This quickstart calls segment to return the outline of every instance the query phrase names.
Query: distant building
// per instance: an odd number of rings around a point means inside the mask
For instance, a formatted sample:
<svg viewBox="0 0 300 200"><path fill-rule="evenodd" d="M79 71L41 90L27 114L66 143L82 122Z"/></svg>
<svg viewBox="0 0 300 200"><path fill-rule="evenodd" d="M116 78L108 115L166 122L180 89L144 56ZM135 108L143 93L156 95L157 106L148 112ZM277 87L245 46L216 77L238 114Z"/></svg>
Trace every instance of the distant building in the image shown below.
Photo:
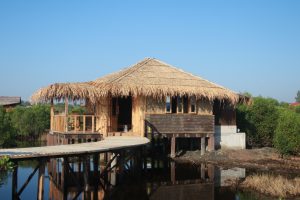
<svg viewBox="0 0 300 200"><path fill-rule="evenodd" d="M2 106L7 110L8 110L16 106L21 104L21 97L14 97L4 96L0 96L0 106Z"/></svg>
<svg viewBox="0 0 300 200"><path fill-rule="evenodd" d="M298 102L293 102L295 103L291 103L290 106L300 106L300 103Z"/></svg>

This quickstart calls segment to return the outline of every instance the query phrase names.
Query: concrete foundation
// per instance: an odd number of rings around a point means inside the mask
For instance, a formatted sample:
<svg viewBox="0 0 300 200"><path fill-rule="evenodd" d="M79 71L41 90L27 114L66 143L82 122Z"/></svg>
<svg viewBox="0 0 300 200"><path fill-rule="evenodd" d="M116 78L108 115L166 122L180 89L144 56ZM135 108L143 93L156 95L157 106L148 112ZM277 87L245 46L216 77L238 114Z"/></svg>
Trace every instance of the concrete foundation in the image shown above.
<svg viewBox="0 0 300 200"><path fill-rule="evenodd" d="M235 126L215 126L215 144L216 148L224 148L241 149L245 149L246 147L246 134L244 133L237 133L237 127Z"/></svg>

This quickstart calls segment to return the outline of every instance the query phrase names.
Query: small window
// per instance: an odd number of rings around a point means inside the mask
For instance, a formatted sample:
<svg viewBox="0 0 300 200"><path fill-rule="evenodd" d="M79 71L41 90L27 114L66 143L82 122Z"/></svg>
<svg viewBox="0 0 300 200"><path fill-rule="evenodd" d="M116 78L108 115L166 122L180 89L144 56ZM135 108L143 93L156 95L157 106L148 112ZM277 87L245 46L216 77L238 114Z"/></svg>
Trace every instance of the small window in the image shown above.
<svg viewBox="0 0 300 200"><path fill-rule="evenodd" d="M171 113L171 100L170 96L167 96L166 99L166 113Z"/></svg>
<svg viewBox="0 0 300 200"><path fill-rule="evenodd" d="M171 112L173 113L177 113L177 97L175 96L176 97L172 97L171 104Z"/></svg>
<svg viewBox="0 0 300 200"><path fill-rule="evenodd" d="M188 113L188 96L184 96L183 99L183 113Z"/></svg>
<svg viewBox="0 0 300 200"><path fill-rule="evenodd" d="M178 113L182 113L183 111L183 106L182 97L178 96L177 99L177 104L178 108L177 109Z"/></svg>
<svg viewBox="0 0 300 200"><path fill-rule="evenodd" d="M191 96L190 99L190 112L192 113L196 113L196 97L195 96Z"/></svg>

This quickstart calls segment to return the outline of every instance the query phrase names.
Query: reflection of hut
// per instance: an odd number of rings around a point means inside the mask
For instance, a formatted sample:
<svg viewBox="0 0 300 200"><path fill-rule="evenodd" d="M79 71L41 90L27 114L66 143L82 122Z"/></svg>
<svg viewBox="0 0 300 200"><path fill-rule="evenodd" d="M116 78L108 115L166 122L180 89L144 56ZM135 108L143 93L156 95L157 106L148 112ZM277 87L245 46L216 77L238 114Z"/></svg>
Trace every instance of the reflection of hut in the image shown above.
<svg viewBox="0 0 300 200"><path fill-rule="evenodd" d="M216 117L219 126L223 130L235 130L235 114L225 114L230 112L234 113L234 108L237 103L245 100L243 97L230 90L171 66L156 59L147 58L142 61L130 67L103 77L91 82L79 83L54 84L40 90L33 95L32 101L47 101L54 102L58 100L64 99L66 103L64 114L56 115L52 108L51 117L51 131L57 133L66 135L77 134L76 137L81 137L80 133L91 134L101 134L104 136L122 135L147 136L147 133L158 133L171 139L173 154L174 156L176 138L188 137L197 138L201 138L202 149L214 150L215 114L223 113ZM71 100L77 99L85 99L85 103L88 109L89 114L83 115L69 115L67 103ZM80 125L77 129L69 124L75 122ZM66 142L70 142L73 138L69 138Z"/></svg>

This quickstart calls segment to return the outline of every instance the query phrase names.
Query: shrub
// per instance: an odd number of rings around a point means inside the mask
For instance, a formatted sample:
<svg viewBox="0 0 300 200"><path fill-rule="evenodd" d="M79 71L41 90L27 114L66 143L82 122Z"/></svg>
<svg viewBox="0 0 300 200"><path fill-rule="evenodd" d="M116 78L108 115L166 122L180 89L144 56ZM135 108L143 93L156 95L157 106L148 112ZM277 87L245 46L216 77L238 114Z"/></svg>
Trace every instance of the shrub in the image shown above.
<svg viewBox="0 0 300 200"><path fill-rule="evenodd" d="M300 152L300 116L294 112L290 110L282 110L280 116L278 120L278 124L275 132L274 143L275 148L279 151L281 155L294 154L296 154Z"/></svg>
<svg viewBox="0 0 300 200"><path fill-rule="evenodd" d="M277 107L279 106L278 101L271 98L255 97L254 96L252 105L249 106L243 105L238 106L237 111L237 124L239 128L243 131L247 133L247 143L252 146L272 146L272 142L274 133L277 125L278 113L279 115Z"/></svg>

